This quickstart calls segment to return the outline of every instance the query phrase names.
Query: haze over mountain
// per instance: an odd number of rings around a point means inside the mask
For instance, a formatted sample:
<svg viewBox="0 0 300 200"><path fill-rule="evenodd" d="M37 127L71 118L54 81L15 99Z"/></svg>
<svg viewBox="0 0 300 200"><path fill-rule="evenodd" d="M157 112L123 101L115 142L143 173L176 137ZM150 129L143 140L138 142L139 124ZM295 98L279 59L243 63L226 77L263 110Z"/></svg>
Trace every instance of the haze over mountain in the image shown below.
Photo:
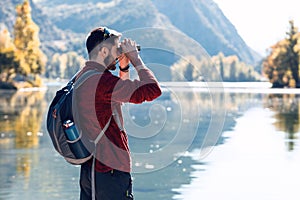
<svg viewBox="0 0 300 200"><path fill-rule="evenodd" d="M93 28L100 25L104 25L118 30L121 32L148 27L157 27L171 30L190 37L202 45L208 54L212 56L222 52L226 55L236 55L243 61L249 64L255 64L261 57L250 48L247 45L239 35L234 27L218 7L212 0L143 0L50 0L30 0L32 9L33 20L40 26L40 36L43 48L48 55L56 51L61 52L74 50L80 53L85 53L84 44L84 40L87 33ZM24 2L21 0L2 0L0 3L0 21L8 27L11 33L15 18L15 5ZM176 49L180 44L180 38L162 34L155 36L159 42L170 48ZM174 59L166 60L167 65L177 60L174 56ZM192 53L193 47L185 51ZM146 40L146 36L139 39ZM146 41L139 41L143 43Z"/></svg>

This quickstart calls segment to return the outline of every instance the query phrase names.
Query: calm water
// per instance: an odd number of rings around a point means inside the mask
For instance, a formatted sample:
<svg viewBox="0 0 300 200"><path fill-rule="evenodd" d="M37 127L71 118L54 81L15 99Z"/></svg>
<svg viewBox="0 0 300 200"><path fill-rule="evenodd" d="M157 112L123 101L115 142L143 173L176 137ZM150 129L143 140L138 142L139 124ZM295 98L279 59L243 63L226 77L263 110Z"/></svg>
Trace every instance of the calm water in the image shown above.
<svg viewBox="0 0 300 200"><path fill-rule="evenodd" d="M166 88L162 96L154 102L150 102L140 105L124 105L126 124L133 156L133 165L134 191L136 199L152 200L157 199L208 199L212 200L255 199L263 200L270 199L299 199L298 188L300 177L299 124L299 95L297 90L243 89L227 89L214 93L203 90L194 90L181 88ZM54 151L49 137L46 132L45 119L48 104L58 86L50 86L48 90L42 91L20 91L16 93L1 92L0 99L0 199L10 200L25 199L44 199L49 200L68 199L78 199L79 189L78 185L79 167L73 166L67 163Z"/></svg>

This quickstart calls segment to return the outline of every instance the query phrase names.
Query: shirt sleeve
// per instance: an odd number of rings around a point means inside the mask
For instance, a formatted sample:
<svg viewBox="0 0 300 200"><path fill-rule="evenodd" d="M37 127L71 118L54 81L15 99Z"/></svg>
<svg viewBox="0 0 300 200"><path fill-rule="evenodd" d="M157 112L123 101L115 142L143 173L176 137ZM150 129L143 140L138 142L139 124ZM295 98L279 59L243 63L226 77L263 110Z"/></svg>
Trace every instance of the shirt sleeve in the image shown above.
<svg viewBox="0 0 300 200"><path fill-rule="evenodd" d="M143 68L138 71L139 80L129 80L131 79L122 80L121 78L112 75L110 79L106 80L104 84L110 84L105 88L109 88L109 91L106 91L106 98L108 98L112 101L120 102L141 103L145 101L151 101L160 96L162 92L158 83L158 82L152 72L152 71L147 68Z"/></svg>

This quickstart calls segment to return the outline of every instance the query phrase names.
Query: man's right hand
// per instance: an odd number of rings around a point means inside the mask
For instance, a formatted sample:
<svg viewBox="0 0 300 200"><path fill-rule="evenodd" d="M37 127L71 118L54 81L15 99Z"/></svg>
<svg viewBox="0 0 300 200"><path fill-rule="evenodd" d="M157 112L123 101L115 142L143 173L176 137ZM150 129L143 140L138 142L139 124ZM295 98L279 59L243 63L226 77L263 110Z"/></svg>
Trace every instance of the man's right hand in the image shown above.
<svg viewBox="0 0 300 200"><path fill-rule="evenodd" d="M126 38L121 42L121 45L122 51L125 55L130 61L133 65L135 67L142 65L144 65L143 64L140 57L138 53L138 48L137 50L136 42L130 39Z"/></svg>

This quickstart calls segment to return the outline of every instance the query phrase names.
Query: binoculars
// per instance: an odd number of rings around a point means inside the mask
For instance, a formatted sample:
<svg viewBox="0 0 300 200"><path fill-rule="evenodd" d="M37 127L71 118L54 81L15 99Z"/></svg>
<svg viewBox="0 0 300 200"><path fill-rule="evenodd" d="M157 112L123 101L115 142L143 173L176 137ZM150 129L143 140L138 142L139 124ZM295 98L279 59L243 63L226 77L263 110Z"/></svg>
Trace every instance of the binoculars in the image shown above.
<svg viewBox="0 0 300 200"><path fill-rule="evenodd" d="M118 51L120 54L125 53L123 52L121 46L120 48L119 46ZM141 49L141 46L139 45L136 46L138 51L142 50Z"/></svg>

